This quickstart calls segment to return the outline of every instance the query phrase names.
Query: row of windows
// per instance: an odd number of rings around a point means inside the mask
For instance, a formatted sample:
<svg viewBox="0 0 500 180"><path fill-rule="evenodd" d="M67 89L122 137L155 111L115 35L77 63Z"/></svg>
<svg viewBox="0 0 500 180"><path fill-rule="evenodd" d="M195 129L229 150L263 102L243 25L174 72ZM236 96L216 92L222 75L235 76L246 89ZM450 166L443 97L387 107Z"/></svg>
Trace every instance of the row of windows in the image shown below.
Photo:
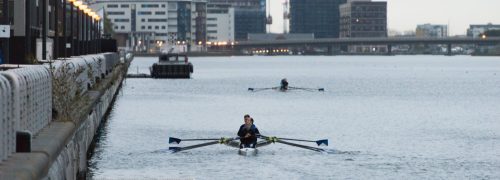
<svg viewBox="0 0 500 180"><path fill-rule="evenodd" d="M163 8L167 7L166 6L165 4L160 4L162 5L156 4L141 4L141 7L144 8L159 8L161 6ZM119 8L119 5L117 4L109 4L108 3L107 8ZM121 8L128 8L131 6L128 4L123 4L122 3Z"/></svg>
<svg viewBox="0 0 500 180"><path fill-rule="evenodd" d="M118 22L129 22L129 19L116 19L113 21Z"/></svg>
<svg viewBox="0 0 500 180"><path fill-rule="evenodd" d="M140 11L139 10L138 15L152 15L152 12L150 11ZM167 13L164 11L157 11L156 10L155 15L164 15Z"/></svg>
<svg viewBox="0 0 500 180"><path fill-rule="evenodd" d="M153 18L151 19L147 19L149 23L150 22L167 22L167 19L161 18L163 19L157 19ZM128 22L131 20L129 19L114 19L114 22ZM146 19L141 19L141 22L146 22Z"/></svg>
<svg viewBox="0 0 500 180"><path fill-rule="evenodd" d="M350 30L353 31L385 31L386 29L386 27L384 26L351 26ZM345 29L345 27L341 27L341 29Z"/></svg>
<svg viewBox="0 0 500 180"><path fill-rule="evenodd" d="M123 15L126 13L122 11L109 11L108 10L107 15Z"/></svg>
<svg viewBox="0 0 500 180"><path fill-rule="evenodd" d="M161 6L159 4L142 4L141 7L144 8L159 8ZM161 4L162 9L163 8L165 8L165 4Z"/></svg>
<svg viewBox="0 0 500 180"><path fill-rule="evenodd" d="M167 22L167 19L148 19L148 22Z"/></svg>
<svg viewBox="0 0 500 180"><path fill-rule="evenodd" d="M117 4L109 4L108 3L107 8L117 8L120 6ZM123 4L122 3L121 8L129 8L129 4Z"/></svg>
<svg viewBox="0 0 500 180"><path fill-rule="evenodd" d="M160 26L154 26L154 30L155 28L156 30L160 29ZM142 30L146 29L146 26L141 26L141 29L144 29ZM147 29L152 29L152 26L147 26ZM161 26L161 29L166 29L166 26Z"/></svg>
<svg viewBox="0 0 500 180"><path fill-rule="evenodd" d="M358 17L373 18L385 18L387 15L387 13L381 12L379 13L352 13L351 17Z"/></svg>
<svg viewBox="0 0 500 180"><path fill-rule="evenodd" d="M215 14L228 14L228 10L207 10L208 13Z"/></svg>
<svg viewBox="0 0 500 180"><path fill-rule="evenodd" d="M378 5L380 6L357 6L353 7L353 11L367 12L368 11L386 11L386 6L382 6Z"/></svg>

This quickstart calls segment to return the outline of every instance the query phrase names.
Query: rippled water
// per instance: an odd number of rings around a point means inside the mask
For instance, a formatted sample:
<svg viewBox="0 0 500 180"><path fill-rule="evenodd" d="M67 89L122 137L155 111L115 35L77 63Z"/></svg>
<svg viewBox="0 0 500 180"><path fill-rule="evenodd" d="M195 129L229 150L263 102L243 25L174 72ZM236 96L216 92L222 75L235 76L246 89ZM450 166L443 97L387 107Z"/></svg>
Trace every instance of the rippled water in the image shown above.
<svg viewBox="0 0 500 180"><path fill-rule="evenodd" d="M500 59L496 57L438 56L342 57L302 56L286 57L225 57L191 58L195 68L194 78L187 80L144 79L127 79L101 135L94 155L89 161L90 177L95 178L129 179L174 178L217 179L253 178L260 179L402 179L500 179ZM324 154L279 144L262 147L256 157L245 157L238 155L235 149L222 145L216 145L173 154L167 152L169 136L184 138L214 138L234 136L243 121L242 116L247 113L252 115L262 134L281 137L313 139L329 138L330 142L328 149L335 153ZM275 91L249 92L248 87L276 87L282 77L287 77L291 86L319 88L325 88L326 92L291 91L286 93ZM147 72L149 67L157 58L135 58L128 73Z"/></svg>

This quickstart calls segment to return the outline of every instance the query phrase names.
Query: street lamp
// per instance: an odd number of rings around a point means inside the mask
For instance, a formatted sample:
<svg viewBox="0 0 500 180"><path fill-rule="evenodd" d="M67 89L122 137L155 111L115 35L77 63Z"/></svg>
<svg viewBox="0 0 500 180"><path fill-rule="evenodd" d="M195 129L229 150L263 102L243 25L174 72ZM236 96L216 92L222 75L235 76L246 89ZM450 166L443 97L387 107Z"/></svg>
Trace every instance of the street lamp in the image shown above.
<svg viewBox="0 0 500 180"><path fill-rule="evenodd" d="M83 5L83 2L81 1L71 0L73 1L70 0L70 2L73 2L73 5L78 8L79 8L79 6Z"/></svg>

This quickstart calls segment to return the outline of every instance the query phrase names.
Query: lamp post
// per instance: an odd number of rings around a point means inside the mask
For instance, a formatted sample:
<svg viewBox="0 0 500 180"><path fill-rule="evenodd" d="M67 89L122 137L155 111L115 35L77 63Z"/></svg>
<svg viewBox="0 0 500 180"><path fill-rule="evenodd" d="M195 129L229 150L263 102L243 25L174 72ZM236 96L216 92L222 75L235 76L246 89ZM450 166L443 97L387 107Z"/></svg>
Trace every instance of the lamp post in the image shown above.
<svg viewBox="0 0 500 180"><path fill-rule="evenodd" d="M67 29L66 26L66 18L67 14L66 9L67 11L67 5L66 0L63 0L63 18L62 16L63 27L62 32L63 30L63 35L62 33L63 39L62 44L63 48L62 57L67 57L66 46Z"/></svg>
<svg viewBox="0 0 500 180"><path fill-rule="evenodd" d="M85 53L88 54L90 53L90 35L91 31L90 14L91 11L90 8L86 8L84 11L85 14L84 14L86 22L86 28L85 32L86 36L85 47Z"/></svg>
<svg viewBox="0 0 500 180"><path fill-rule="evenodd" d="M56 59L59 57L59 16L60 0L55 0L54 7L55 5L54 15L55 13L54 20L54 36L53 41L54 45L53 50L53 58Z"/></svg>
<svg viewBox="0 0 500 180"><path fill-rule="evenodd" d="M74 46L74 40L73 38L75 33L74 32L74 22L73 24L74 18L74 4L75 0L68 0L70 5L70 19L69 17L70 25L70 31L69 29L70 34L69 39L70 39L69 44L70 42L70 50L68 56L71 56L75 53L73 52ZM65 49L65 52L68 52L68 49ZM65 37L67 41L68 38L69 37Z"/></svg>
<svg viewBox="0 0 500 180"><path fill-rule="evenodd" d="M86 34L85 30L86 26L85 19L85 9L87 9L87 5L81 4L79 7L80 12L79 10L81 24L80 31L79 51L79 55L84 54L86 49L85 44L85 34Z"/></svg>
<svg viewBox="0 0 500 180"><path fill-rule="evenodd" d="M47 1L49 0L41 0L43 1L42 4L42 60L46 60L46 52L47 46L46 48L47 34L47 19L46 21L47 15L47 11L48 7Z"/></svg>
<svg viewBox="0 0 500 180"><path fill-rule="evenodd" d="M75 6L76 10L76 18L71 21L75 21L76 25L75 29L72 31L75 31L76 32L73 37L72 36L73 42L74 47L72 47L73 51L73 54L71 55L79 55L80 52L79 51L80 29L80 12L79 7L83 4L82 1L73 1L73 5ZM74 37L76 37L76 39L73 38Z"/></svg>

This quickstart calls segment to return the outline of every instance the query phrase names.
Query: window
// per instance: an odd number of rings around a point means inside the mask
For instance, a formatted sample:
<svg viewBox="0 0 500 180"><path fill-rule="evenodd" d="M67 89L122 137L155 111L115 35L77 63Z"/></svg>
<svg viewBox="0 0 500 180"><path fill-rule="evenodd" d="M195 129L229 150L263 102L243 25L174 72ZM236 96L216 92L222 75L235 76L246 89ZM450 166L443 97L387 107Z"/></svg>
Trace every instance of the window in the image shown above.
<svg viewBox="0 0 500 180"><path fill-rule="evenodd" d="M129 8L129 4L123 4L122 3L121 8Z"/></svg>
<svg viewBox="0 0 500 180"><path fill-rule="evenodd" d="M217 30L213 30L211 31L207 31L207 33L217 33Z"/></svg>
<svg viewBox="0 0 500 180"><path fill-rule="evenodd" d="M145 19L141 19L141 22L145 22Z"/></svg>
<svg viewBox="0 0 500 180"><path fill-rule="evenodd" d="M155 26L155 29L159 29L159 26Z"/></svg>
<svg viewBox="0 0 500 180"><path fill-rule="evenodd" d="M118 26L115 26L114 29L118 29Z"/></svg>
<svg viewBox="0 0 500 180"><path fill-rule="evenodd" d="M207 27L217 27L217 25L215 24L207 24Z"/></svg>
<svg viewBox="0 0 500 180"><path fill-rule="evenodd" d="M116 19L113 21L118 22L129 22L129 19Z"/></svg>
<svg viewBox="0 0 500 180"><path fill-rule="evenodd" d="M138 14L141 15L150 15L153 13L149 11L139 11Z"/></svg>
<svg viewBox="0 0 500 180"><path fill-rule="evenodd" d="M157 8L160 6L157 4L142 4L141 7L144 8Z"/></svg>
<svg viewBox="0 0 500 180"><path fill-rule="evenodd" d="M148 22L167 22L167 19L148 19Z"/></svg>
<svg viewBox="0 0 500 180"><path fill-rule="evenodd" d="M126 12L118 11L109 11L108 10L107 15L124 15L125 13Z"/></svg>
<svg viewBox="0 0 500 180"><path fill-rule="evenodd" d="M159 36L168 36L168 33L157 33L154 35Z"/></svg>
<svg viewBox="0 0 500 180"><path fill-rule="evenodd" d="M166 29L166 26L161 26L161 29Z"/></svg>
<svg viewBox="0 0 500 180"><path fill-rule="evenodd" d="M165 8L165 4L161 4L161 7L164 8Z"/></svg>
<svg viewBox="0 0 500 180"><path fill-rule="evenodd" d="M109 4L108 3L107 8L118 8L118 4Z"/></svg>
<svg viewBox="0 0 500 180"><path fill-rule="evenodd" d="M155 15L164 15L167 13L164 11L157 11L156 10Z"/></svg>
<svg viewBox="0 0 500 180"><path fill-rule="evenodd" d="M124 28L125 30L125 26L121 26L122 31Z"/></svg>
<svg viewBox="0 0 500 180"><path fill-rule="evenodd" d="M145 29L145 26L141 26L141 29Z"/></svg>
<svg viewBox="0 0 500 180"><path fill-rule="evenodd" d="M152 26L148 26L148 29L152 29Z"/></svg>
<svg viewBox="0 0 500 180"><path fill-rule="evenodd" d="M217 18L207 18L207 21L217 21Z"/></svg>

